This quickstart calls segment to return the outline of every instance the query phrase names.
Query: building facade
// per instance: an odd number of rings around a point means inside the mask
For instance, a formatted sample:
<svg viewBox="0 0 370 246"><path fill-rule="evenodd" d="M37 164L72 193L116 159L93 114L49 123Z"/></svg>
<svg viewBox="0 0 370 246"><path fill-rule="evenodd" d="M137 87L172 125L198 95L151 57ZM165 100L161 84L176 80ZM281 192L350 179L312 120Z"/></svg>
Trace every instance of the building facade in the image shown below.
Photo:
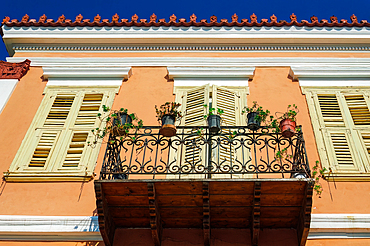
<svg viewBox="0 0 370 246"><path fill-rule="evenodd" d="M213 16L208 20L199 20L194 14L188 19L171 16L169 20L159 19L154 14L147 20L134 15L130 20L121 18L116 14L110 19L103 19L98 15L91 20L79 15L73 21L61 16L55 21L44 16L32 20L27 14L19 21L5 16L1 28L2 37L10 56L0 66L1 103L0 125L4 128L0 134L2 158L0 165L3 178L0 188L0 245L270 245L369 245L370 208L368 204L370 168L370 24L353 16L348 20L339 20L334 16L327 20L298 21L293 13L288 21L278 21L276 15L259 21L254 14L248 19L241 19L235 13L230 20ZM252 129L247 127L247 116L242 111L245 106L251 107L255 101L277 118L287 110L287 105L298 106L296 122L299 126L293 136L284 136L267 127ZM101 139L95 144L93 130L104 126L97 115L105 115L104 107L115 109L125 108L143 120L144 126L138 130L132 129L122 137ZM177 136L166 137L161 134L154 107L166 102L180 103L183 116L177 123ZM207 108L223 109L221 130L212 133L206 125ZM319 178L323 191L321 195L316 193L315 172L323 169L324 179Z"/></svg>

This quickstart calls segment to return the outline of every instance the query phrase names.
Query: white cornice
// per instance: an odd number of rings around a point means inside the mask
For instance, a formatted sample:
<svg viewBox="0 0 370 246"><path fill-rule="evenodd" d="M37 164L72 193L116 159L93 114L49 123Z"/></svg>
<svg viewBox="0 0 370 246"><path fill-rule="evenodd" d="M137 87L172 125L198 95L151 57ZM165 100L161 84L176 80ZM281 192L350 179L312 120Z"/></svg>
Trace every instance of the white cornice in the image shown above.
<svg viewBox="0 0 370 246"><path fill-rule="evenodd" d="M320 69L320 67L330 67L334 68L341 67L349 69L356 69L359 67L370 67L370 58L352 58L320 57L316 58L308 57L226 57L102 57L80 58L67 58L53 56L55 57L8 57L7 62L21 62L27 59L31 60L31 66L67 67L87 67L100 67L98 66L114 67L118 64L123 67L142 66L156 66L179 67L185 67L189 66L200 67L288 67L295 66L298 68L302 68L306 67L312 69L310 70Z"/></svg>
<svg viewBox="0 0 370 246"><path fill-rule="evenodd" d="M206 84L222 86L248 86L248 80L253 78L255 67L218 67L167 67L169 78L174 80L174 86L200 86Z"/></svg>
<svg viewBox="0 0 370 246"><path fill-rule="evenodd" d="M47 86L96 86L100 85L105 86L121 86L123 79L127 79L131 74L131 67L119 66L112 64L112 66L103 66L96 64L85 64L81 63L77 65L69 67L65 66L59 66L52 67L44 66L43 69L44 72L43 77L48 80Z"/></svg>
<svg viewBox="0 0 370 246"><path fill-rule="evenodd" d="M158 45L193 45L197 46L222 45L240 45L253 44L261 47L265 45L284 45L303 46L308 50L312 45L347 46L356 46L367 47L370 42L370 28L366 27L297 27L298 26L270 27L265 26L259 27L197 27L193 26L187 27L164 26L156 27L51 27L10 27L3 25L3 39L9 53L13 55L15 47L30 46L34 45L39 46L72 46L78 44L84 44L85 47L92 47L112 45L138 45L142 44L150 47Z"/></svg>
<svg viewBox="0 0 370 246"><path fill-rule="evenodd" d="M255 68L253 67L167 67L168 72L171 79L186 78L241 78L243 79L248 78L252 79Z"/></svg>

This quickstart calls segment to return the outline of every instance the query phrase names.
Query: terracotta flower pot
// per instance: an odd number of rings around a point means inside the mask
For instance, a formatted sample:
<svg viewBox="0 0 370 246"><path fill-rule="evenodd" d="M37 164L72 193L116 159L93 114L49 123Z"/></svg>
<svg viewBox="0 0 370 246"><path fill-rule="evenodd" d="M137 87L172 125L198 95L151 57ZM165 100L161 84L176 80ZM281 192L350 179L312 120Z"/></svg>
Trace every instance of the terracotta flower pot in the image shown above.
<svg viewBox="0 0 370 246"><path fill-rule="evenodd" d="M171 137L176 135L176 131L175 122L176 119L175 116L171 115L164 115L161 120L162 124L162 126L160 130L160 134L166 137Z"/></svg>
<svg viewBox="0 0 370 246"><path fill-rule="evenodd" d="M220 131L221 127L220 128L221 122L221 117L218 115L209 115L207 119L208 124L210 133L212 134L216 134Z"/></svg>
<svg viewBox="0 0 370 246"><path fill-rule="evenodd" d="M292 119L285 119L280 122L280 129L283 137L288 138L290 138L295 134L296 122L291 120Z"/></svg>

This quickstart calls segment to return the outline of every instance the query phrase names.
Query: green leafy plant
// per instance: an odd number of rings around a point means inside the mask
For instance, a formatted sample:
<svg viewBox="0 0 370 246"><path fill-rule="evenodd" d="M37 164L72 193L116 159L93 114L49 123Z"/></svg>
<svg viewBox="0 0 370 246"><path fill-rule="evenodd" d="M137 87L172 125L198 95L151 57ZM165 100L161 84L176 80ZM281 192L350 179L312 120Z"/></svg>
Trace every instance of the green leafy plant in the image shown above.
<svg viewBox="0 0 370 246"><path fill-rule="evenodd" d="M294 104L292 105L288 105L287 110L283 115L278 118L282 120L285 119L290 119L290 120L295 122L296 120L296 115L297 115L299 111L297 106Z"/></svg>
<svg viewBox="0 0 370 246"><path fill-rule="evenodd" d="M224 112L222 109L218 108L217 109L212 107L208 108L210 107L206 104L202 105L207 109L208 109L208 112L205 116L204 114L204 119L206 119L211 115L217 115L221 116Z"/></svg>
<svg viewBox="0 0 370 246"><path fill-rule="evenodd" d="M236 137L237 133L238 132L234 131L228 135L229 140L230 139L234 139Z"/></svg>
<svg viewBox="0 0 370 246"><path fill-rule="evenodd" d="M163 104L158 108L156 104L155 107L158 121L161 121L162 117L166 115L171 115L178 119L179 117L180 119L183 115L181 111L179 111L179 107L182 105L180 103L170 102L165 102L167 103Z"/></svg>
<svg viewBox="0 0 370 246"><path fill-rule="evenodd" d="M261 107L263 106L258 105L257 101L253 101L253 105L250 107L244 107L242 111L242 115L246 113L251 113L255 112L257 113L254 118L257 122L263 122L266 124L267 124L266 122L268 118L269 114L270 116L270 112L269 110L265 110Z"/></svg>
<svg viewBox="0 0 370 246"><path fill-rule="evenodd" d="M284 160L290 160L294 157L292 156L294 155L288 154L288 148L284 148L281 150L277 151L275 156L277 156L275 157L281 161Z"/></svg>
<svg viewBox="0 0 370 246"><path fill-rule="evenodd" d="M313 180L314 178L315 183L313 188L317 195L320 197L323 191L322 184L320 183L320 179L324 179L324 175L327 170L324 166L324 168L321 168L321 166L319 166L320 161L316 161L315 166L311 169L313 169L312 176Z"/></svg>
<svg viewBox="0 0 370 246"><path fill-rule="evenodd" d="M91 130L94 135L94 140L92 143L88 142L89 145L93 147L95 146L99 139L102 139L109 134L112 134L113 136L120 137L120 141L127 137L131 130L135 129L138 130L143 127L143 121L138 118L135 113L128 114L128 110L123 108L119 110L110 110L110 108L103 104L103 114L99 113L98 112L97 117L100 121L99 127ZM122 114L126 114L131 117L132 121L130 123L126 122L122 124L120 116ZM134 137L129 137L133 140L135 140L136 136L132 136Z"/></svg>

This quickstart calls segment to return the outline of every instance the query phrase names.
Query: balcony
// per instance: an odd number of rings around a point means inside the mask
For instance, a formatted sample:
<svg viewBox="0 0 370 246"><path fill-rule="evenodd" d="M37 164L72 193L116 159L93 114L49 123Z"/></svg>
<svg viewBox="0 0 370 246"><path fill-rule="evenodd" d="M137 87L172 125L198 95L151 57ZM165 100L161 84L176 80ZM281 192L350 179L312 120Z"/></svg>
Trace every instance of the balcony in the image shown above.
<svg viewBox="0 0 370 246"><path fill-rule="evenodd" d="M243 126L233 127L223 127L219 134L211 134L206 127L178 127L176 136L170 138L159 135L159 127L153 126L144 128L123 138L110 136L107 146L99 180L95 181L95 188L99 218L100 230L106 245L112 245L115 231L119 228L150 228L152 232L153 245L161 245L162 229L177 228L194 228L203 229L204 245L210 245L211 229L222 228L251 229L252 245L258 245L259 233L261 229L295 229L297 233L298 245L305 245L309 229L312 200L313 183L310 174L302 131L298 132L291 138L285 138L268 128L262 128L252 131Z"/></svg>

